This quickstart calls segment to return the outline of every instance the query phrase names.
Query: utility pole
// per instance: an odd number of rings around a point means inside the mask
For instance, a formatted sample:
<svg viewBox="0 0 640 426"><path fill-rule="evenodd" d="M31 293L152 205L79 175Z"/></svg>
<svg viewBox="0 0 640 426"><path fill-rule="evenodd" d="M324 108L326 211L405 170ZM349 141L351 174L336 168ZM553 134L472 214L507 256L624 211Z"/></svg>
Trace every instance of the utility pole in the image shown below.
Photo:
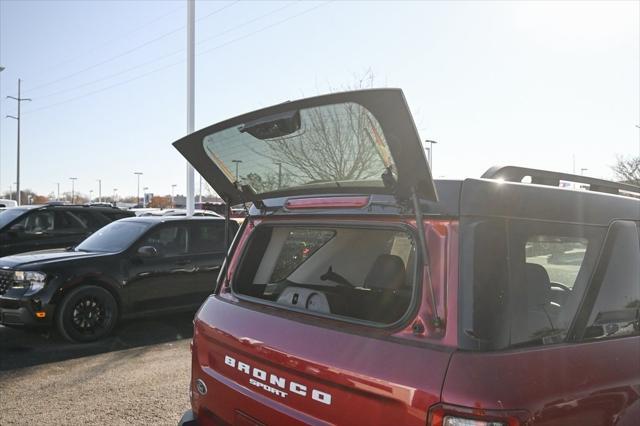
<svg viewBox="0 0 640 426"><path fill-rule="evenodd" d="M72 197L71 204L75 204L75 182L77 179L77 177L70 177L69 179L71 180L72 186Z"/></svg>
<svg viewBox="0 0 640 426"><path fill-rule="evenodd" d="M194 99L195 93L195 4L195 0L187 0L187 134L191 134L194 130L194 114L195 104ZM195 204L194 189L194 170L192 165L187 162L187 198L186 202L187 216L193 216Z"/></svg>
<svg viewBox="0 0 640 426"><path fill-rule="evenodd" d="M136 205L139 205L140 201L140 176L144 174L141 172L134 172L135 175L137 175L137 196Z"/></svg>
<svg viewBox="0 0 640 426"><path fill-rule="evenodd" d="M0 188L2 187L1 184L1 165L0 168ZM0 67L0 72L4 71L5 67L1 66ZM1 152L0 155L0 162L2 158ZM1 150L1 142L0 144L0 152Z"/></svg>
<svg viewBox="0 0 640 426"><path fill-rule="evenodd" d="M99 183L98 194L98 202L100 203L102 202L101 195L101 179L97 179L98 185Z"/></svg>
<svg viewBox="0 0 640 426"><path fill-rule="evenodd" d="M7 98L12 99L17 101L17 116L7 115L7 118L11 118L17 120L17 165L16 192L17 204L21 206L20 187L20 134L21 112L21 102L26 101L31 101L31 98L21 98L21 79L18 79L18 93L17 97L7 96Z"/></svg>

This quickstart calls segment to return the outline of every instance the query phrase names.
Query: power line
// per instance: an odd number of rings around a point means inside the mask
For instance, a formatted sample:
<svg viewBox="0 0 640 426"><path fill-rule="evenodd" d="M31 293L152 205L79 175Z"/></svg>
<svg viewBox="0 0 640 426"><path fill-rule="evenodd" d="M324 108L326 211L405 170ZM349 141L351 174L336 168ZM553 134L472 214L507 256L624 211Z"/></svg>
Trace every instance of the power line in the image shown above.
<svg viewBox="0 0 640 426"><path fill-rule="evenodd" d="M29 93L34 91L51 85L70 78L103 65L130 54L138 50L178 32L184 29L184 25L181 26L136 46L121 53L91 65L85 68L67 75L43 84L37 86L30 89ZM239 2L239 0L236 0L198 19L200 21L220 12L230 7Z"/></svg>
<svg viewBox="0 0 640 426"><path fill-rule="evenodd" d="M113 43L118 40L125 38L154 23L161 20L168 16L173 14L178 10L183 8L185 6L181 5L175 8L174 8L169 11L146 22L129 31L109 39L104 42L92 47L92 48L81 53L71 58L57 63L50 67L47 67L48 71L58 68L61 65L76 61L78 59L101 48Z"/></svg>
<svg viewBox="0 0 640 426"><path fill-rule="evenodd" d="M76 90L80 88L92 85L143 67L150 64L157 62L183 52L186 49L182 48L173 52L125 69L76 86L59 90L54 92L38 96L39 100L45 99L54 96L70 91ZM281 11L293 5L300 0L296 0L296 2L292 2L246 21L240 24L206 38L199 41L195 44L199 45L217 38L223 35L236 30L254 22L272 15ZM208 16L201 18L202 20Z"/></svg>
<svg viewBox="0 0 640 426"><path fill-rule="evenodd" d="M147 76L183 63L185 60L180 60L142 74L137 76L94 91L52 104L24 112L24 114L28 114L52 108L83 98L94 95L131 82L138 80ZM236 42L240 41L251 36L284 23L313 11L336 0L329 0L324 2L281 20L261 28L213 47L197 54L197 56L201 56L207 54Z"/></svg>
<svg viewBox="0 0 640 426"><path fill-rule="evenodd" d="M209 53L213 51L249 37L258 33L282 24L296 18L311 12L336 0L328 0L324 2L281 20L239 37L235 38L231 40L201 52L197 55L200 56Z"/></svg>

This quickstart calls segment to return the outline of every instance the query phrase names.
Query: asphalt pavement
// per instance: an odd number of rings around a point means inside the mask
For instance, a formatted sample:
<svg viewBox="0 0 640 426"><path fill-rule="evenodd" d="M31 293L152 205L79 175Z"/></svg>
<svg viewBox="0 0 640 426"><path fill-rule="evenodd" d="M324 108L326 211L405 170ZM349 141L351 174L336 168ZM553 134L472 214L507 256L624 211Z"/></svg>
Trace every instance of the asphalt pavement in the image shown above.
<svg viewBox="0 0 640 426"><path fill-rule="evenodd" d="M43 425L94 424L114 425L127 424L160 424L175 425L189 405L188 386L190 375L190 357L189 344L192 333L193 313L158 318L130 321L119 326L111 337L95 343L82 345L67 343L55 334L21 330L0 326L0 425L37 424Z"/></svg>

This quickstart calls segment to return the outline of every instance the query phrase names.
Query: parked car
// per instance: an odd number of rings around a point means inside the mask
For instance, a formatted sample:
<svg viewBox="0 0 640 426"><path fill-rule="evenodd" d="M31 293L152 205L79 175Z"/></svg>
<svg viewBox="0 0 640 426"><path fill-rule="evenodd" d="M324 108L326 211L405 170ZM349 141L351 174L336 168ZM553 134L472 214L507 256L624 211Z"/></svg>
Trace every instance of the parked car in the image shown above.
<svg viewBox="0 0 640 426"><path fill-rule="evenodd" d="M187 216L187 209L168 209L160 212L162 216ZM222 218L223 216L215 212L207 210L195 209L192 216L200 216L215 217Z"/></svg>
<svg viewBox="0 0 640 426"><path fill-rule="evenodd" d="M93 232L114 221L123 218L133 216L133 213L110 207L99 207L76 205L30 205L10 208L0 212L0 257L23 252L69 247L77 244Z"/></svg>
<svg viewBox="0 0 640 426"><path fill-rule="evenodd" d="M0 323L9 326L53 326L69 341L86 342L99 339L109 334L120 319L150 314L156 314L196 309L213 290L215 280L225 256L225 221L217 218L204 218L134 217L113 222L93 234L73 249L19 254L0 259ZM237 230L233 223L231 231Z"/></svg>
<svg viewBox="0 0 640 426"><path fill-rule="evenodd" d="M8 208L15 207L17 206L17 201L5 199L0 199L0 210L4 210Z"/></svg>
<svg viewBox="0 0 640 426"><path fill-rule="evenodd" d="M254 203L233 244L215 290L196 314L192 347L191 408L180 424L258 424L441 425L637 425L640 418L640 200L620 195L640 192L638 187L585 177L517 167L491 168L480 179L432 180L423 148L402 92L394 88L343 93L289 102L233 118L193 133L174 145L228 204ZM570 250L584 254L578 264L548 266L549 255ZM559 189L560 179L585 184L590 191Z"/></svg>

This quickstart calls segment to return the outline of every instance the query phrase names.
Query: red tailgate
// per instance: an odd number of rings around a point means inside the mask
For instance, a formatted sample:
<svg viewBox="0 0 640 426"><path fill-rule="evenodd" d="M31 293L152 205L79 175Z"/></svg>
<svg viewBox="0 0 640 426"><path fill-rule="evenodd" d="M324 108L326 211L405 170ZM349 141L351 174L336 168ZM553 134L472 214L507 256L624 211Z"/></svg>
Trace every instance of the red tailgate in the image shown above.
<svg viewBox="0 0 640 426"><path fill-rule="evenodd" d="M428 407L438 402L451 350L406 343L392 337L373 338L292 320L296 314L276 314L273 309L255 310L212 297L202 308L196 321L194 341L193 383L200 378L208 388L204 396L193 387L194 406L199 422L213 424L269 424L274 425L297 424L384 424L425 425Z"/></svg>

